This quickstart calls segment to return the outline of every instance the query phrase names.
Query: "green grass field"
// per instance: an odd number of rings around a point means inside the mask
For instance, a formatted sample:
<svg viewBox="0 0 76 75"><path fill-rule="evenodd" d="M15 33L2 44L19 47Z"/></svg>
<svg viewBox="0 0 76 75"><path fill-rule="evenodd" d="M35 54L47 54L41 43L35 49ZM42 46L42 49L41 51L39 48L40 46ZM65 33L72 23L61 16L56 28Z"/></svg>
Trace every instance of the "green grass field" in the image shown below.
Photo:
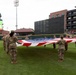
<svg viewBox="0 0 76 75"><path fill-rule="evenodd" d="M19 62L16 64L12 64L10 63L10 59L9 54L8 56L4 50L3 51L2 41L0 41L0 75L76 75L76 48L74 43L71 44L70 42L68 51L65 52L65 58L63 62L58 62L58 56L57 49L54 49L53 50L52 45L47 45L46 48L42 47L43 46L39 47L27 47L29 48L25 47L19 47L17 48L18 52L17 61Z"/></svg>

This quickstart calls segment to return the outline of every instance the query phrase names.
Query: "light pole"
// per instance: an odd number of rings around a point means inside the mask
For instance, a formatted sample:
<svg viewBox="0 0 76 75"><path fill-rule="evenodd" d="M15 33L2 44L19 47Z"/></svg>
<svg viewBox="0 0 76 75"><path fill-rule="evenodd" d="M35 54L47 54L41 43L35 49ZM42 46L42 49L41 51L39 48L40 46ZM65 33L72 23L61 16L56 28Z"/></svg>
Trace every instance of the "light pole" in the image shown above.
<svg viewBox="0 0 76 75"><path fill-rule="evenodd" d="M14 3L14 4L16 8L16 30L18 28L17 17L17 8L19 5L19 0L15 0Z"/></svg>

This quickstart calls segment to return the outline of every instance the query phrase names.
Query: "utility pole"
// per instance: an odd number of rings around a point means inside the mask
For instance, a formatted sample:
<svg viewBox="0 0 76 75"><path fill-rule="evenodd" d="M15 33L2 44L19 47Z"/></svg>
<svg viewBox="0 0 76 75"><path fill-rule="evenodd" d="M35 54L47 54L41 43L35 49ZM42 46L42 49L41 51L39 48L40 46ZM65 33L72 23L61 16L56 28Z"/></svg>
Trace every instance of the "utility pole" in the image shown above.
<svg viewBox="0 0 76 75"><path fill-rule="evenodd" d="M16 30L18 28L18 24L17 13L17 8L19 5L19 0L15 0L14 3L15 8L16 6Z"/></svg>

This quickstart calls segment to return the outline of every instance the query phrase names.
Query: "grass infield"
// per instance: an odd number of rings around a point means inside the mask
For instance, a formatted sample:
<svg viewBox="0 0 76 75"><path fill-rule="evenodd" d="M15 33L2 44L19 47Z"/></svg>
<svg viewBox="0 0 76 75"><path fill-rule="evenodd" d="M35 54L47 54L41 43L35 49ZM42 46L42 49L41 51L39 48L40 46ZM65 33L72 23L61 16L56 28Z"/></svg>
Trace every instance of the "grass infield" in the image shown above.
<svg viewBox="0 0 76 75"><path fill-rule="evenodd" d="M3 49L2 41L0 41L0 75L76 75L76 48L74 43L69 43L68 47L69 47L67 52L66 50L64 57L65 55L64 61L62 62L58 62L58 53L57 48L55 49L53 49L52 45L48 45L44 48L43 46L37 47L27 47L29 48L25 47L18 47L17 50L18 51L17 54L17 62L19 63L15 64L11 64L10 62L10 58L9 55L7 55L5 51Z"/></svg>

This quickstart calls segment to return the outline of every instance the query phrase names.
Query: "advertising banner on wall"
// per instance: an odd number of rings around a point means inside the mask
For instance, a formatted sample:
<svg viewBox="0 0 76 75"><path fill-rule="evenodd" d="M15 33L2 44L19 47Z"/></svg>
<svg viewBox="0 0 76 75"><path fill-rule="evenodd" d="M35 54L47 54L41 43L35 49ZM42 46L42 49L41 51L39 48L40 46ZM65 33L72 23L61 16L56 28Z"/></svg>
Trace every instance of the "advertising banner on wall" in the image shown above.
<svg viewBox="0 0 76 75"><path fill-rule="evenodd" d="M3 30L3 21L4 20L0 19L0 30Z"/></svg>

